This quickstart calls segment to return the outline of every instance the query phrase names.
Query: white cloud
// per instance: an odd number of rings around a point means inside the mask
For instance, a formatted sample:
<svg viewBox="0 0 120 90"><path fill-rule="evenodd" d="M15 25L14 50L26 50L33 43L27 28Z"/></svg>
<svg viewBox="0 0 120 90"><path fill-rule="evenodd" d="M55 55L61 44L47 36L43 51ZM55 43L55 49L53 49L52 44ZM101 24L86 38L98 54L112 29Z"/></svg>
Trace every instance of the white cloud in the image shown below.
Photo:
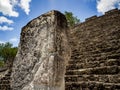
<svg viewBox="0 0 120 90"><path fill-rule="evenodd" d="M0 41L0 43L6 43L4 41Z"/></svg>
<svg viewBox="0 0 120 90"><path fill-rule="evenodd" d="M106 11L116 8L120 8L120 0L97 0L97 8L98 12L103 13L103 15Z"/></svg>
<svg viewBox="0 0 120 90"><path fill-rule="evenodd" d="M10 31L14 29L12 27L4 26L0 26L0 30L5 31L9 30Z"/></svg>
<svg viewBox="0 0 120 90"><path fill-rule="evenodd" d="M0 0L0 12L4 15L16 17L20 16L19 15L19 13L14 9L16 9L16 5L17 6L23 9L26 14L28 15L30 11L30 4L31 0Z"/></svg>
<svg viewBox="0 0 120 90"><path fill-rule="evenodd" d="M14 10L14 6L18 3L15 2L15 0L3 0L5 1L1 0L0 1L0 13L1 11L3 15L5 15L17 17L19 16L19 13Z"/></svg>
<svg viewBox="0 0 120 90"><path fill-rule="evenodd" d="M20 7L24 10L27 15L29 14L30 10L30 4L31 0L21 0L20 3Z"/></svg>
<svg viewBox="0 0 120 90"><path fill-rule="evenodd" d="M0 19L0 24L5 23L12 24L13 22L14 21L10 20L3 16L1 16Z"/></svg>
<svg viewBox="0 0 120 90"><path fill-rule="evenodd" d="M17 2L20 0L11 0L11 4L15 6L16 5L20 2Z"/></svg>
<svg viewBox="0 0 120 90"><path fill-rule="evenodd" d="M17 42L18 40L19 39L15 37L13 38L12 38L8 41L13 42Z"/></svg>

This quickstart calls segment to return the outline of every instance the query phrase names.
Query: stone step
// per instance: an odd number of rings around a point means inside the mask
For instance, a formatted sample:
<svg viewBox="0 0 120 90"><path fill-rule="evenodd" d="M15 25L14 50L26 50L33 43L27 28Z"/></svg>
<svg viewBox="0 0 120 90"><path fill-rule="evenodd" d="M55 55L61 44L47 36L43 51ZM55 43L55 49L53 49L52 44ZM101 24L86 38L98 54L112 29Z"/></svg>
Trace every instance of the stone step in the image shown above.
<svg viewBox="0 0 120 90"><path fill-rule="evenodd" d="M11 85L3 84L1 85L0 86L0 90L12 90L10 86Z"/></svg>
<svg viewBox="0 0 120 90"><path fill-rule="evenodd" d="M112 83L120 83L120 74L115 74L117 75L66 75L65 80L65 82L78 82L83 81L87 82L88 81L96 81L97 83L97 81L101 82Z"/></svg>
<svg viewBox="0 0 120 90"><path fill-rule="evenodd" d="M5 77L10 77L11 75L10 74L6 74Z"/></svg>
<svg viewBox="0 0 120 90"><path fill-rule="evenodd" d="M11 79L10 76L8 77L3 77L2 80L10 80Z"/></svg>
<svg viewBox="0 0 120 90"><path fill-rule="evenodd" d="M3 72L7 70L7 68L5 67L1 67L0 70L0 72Z"/></svg>
<svg viewBox="0 0 120 90"><path fill-rule="evenodd" d="M119 59L120 57L120 53L118 53L116 54L108 55L107 58L110 59Z"/></svg>
<svg viewBox="0 0 120 90"><path fill-rule="evenodd" d="M11 76L10 78L11 74L11 69L7 70L9 71L4 75L5 76L1 78L0 81L0 90L13 90L10 88L10 84Z"/></svg>
<svg viewBox="0 0 120 90"><path fill-rule="evenodd" d="M91 68L97 67L110 66L114 66L115 65L120 66L120 60L116 59L111 59L107 60L103 60L99 61L89 62L85 63L87 62L82 63L82 61L80 64L79 60L77 63L75 60L75 63L73 63L69 61L70 64L67 65L66 70L73 70L78 69Z"/></svg>
<svg viewBox="0 0 120 90"><path fill-rule="evenodd" d="M97 82L67 82L69 83L65 83L65 90L120 90L120 83L114 84L116 83L111 83Z"/></svg>
<svg viewBox="0 0 120 90"><path fill-rule="evenodd" d="M71 59L74 59L79 58L79 59L83 57L85 58L86 57L93 57L94 58L99 57L104 58L102 57L109 59L119 59L120 57L120 52L115 51L104 53L106 52L94 53L93 54L89 52L84 51L86 52L79 52L81 53L77 52L78 53L74 52L72 54ZM116 54L116 52L117 52L117 53Z"/></svg>
<svg viewBox="0 0 120 90"><path fill-rule="evenodd" d="M101 56L97 55L93 55L95 56L89 55L80 55L78 56L71 56L71 60L69 61L79 61L80 59L81 62L85 62L85 60L90 61L88 62L92 61L96 61L105 60L107 59L105 55L103 56L99 55Z"/></svg>
<svg viewBox="0 0 120 90"><path fill-rule="evenodd" d="M77 64L85 62L84 61L80 59L76 60L70 60L69 59L68 64Z"/></svg>
<svg viewBox="0 0 120 90"><path fill-rule="evenodd" d="M104 74L119 74L120 72L120 66L106 66L102 67L90 68L83 69L69 70L66 71L66 75L80 75L87 74L87 75L91 74L95 74L99 75Z"/></svg>
<svg viewBox="0 0 120 90"><path fill-rule="evenodd" d="M80 55L76 56L78 55L74 56L71 56L72 61L73 60L77 60L82 59L83 56L78 56Z"/></svg>
<svg viewBox="0 0 120 90"><path fill-rule="evenodd" d="M10 80L2 80L1 82L0 80L0 84L10 84Z"/></svg>
<svg viewBox="0 0 120 90"><path fill-rule="evenodd" d="M102 48L98 51L96 50L91 51L92 55L93 54L100 52L106 52L104 53L115 51L119 50L120 48L119 49L120 46L113 46L115 47L110 47ZM96 47L101 48L98 46L102 46L103 45L98 45L100 44L96 45ZM110 42L111 42L111 41L110 40Z"/></svg>
<svg viewBox="0 0 120 90"><path fill-rule="evenodd" d="M85 55L73 56L71 56L71 60L69 61L79 61L80 59L81 62L85 62L86 59L87 61L88 62L93 61L91 62L96 61L107 60L112 59L116 59L116 60L120 58L120 54L107 55L104 53L99 53L101 54L87 55L89 54Z"/></svg>
<svg viewBox="0 0 120 90"><path fill-rule="evenodd" d="M119 47L120 47L120 46L116 46L118 47L114 46L116 47L111 47L103 48L102 47L101 52L106 52L104 53L116 51L120 49Z"/></svg>
<svg viewBox="0 0 120 90"><path fill-rule="evenodd" d="M79 52L77 49L76 51L72 51L72 56L71 56L71 59L75 59L76 57L79 57L80 58L81 57L82 58L82 57L101 57L101 55L102 55L102 57L105 56L106 58L108 58L108 59L119 59L120 58L120 50L119 47L116 48L111 48L110 46L109 48L104 48L102 51L99 50L99 51L95 51L94 49L93 51L86 51L86 50L82 51L82 52ZM102 54L103 54L103 55Z"/></svg>

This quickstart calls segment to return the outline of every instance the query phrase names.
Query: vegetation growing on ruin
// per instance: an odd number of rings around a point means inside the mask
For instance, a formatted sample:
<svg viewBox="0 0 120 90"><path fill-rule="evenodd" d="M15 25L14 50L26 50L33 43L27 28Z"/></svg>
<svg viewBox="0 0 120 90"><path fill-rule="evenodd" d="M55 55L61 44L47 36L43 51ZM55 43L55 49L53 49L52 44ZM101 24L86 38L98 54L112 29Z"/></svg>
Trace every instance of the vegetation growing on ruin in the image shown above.
<svg viewBox="0 0 120 90"><path fill-rule="evenodd" d="M74 16L72 12L68 12L66 10L64 14L67 20L68 25L70 28L74 26L75 26L75 25L80 23L80 19L79 19L75 16Z"/></svg>

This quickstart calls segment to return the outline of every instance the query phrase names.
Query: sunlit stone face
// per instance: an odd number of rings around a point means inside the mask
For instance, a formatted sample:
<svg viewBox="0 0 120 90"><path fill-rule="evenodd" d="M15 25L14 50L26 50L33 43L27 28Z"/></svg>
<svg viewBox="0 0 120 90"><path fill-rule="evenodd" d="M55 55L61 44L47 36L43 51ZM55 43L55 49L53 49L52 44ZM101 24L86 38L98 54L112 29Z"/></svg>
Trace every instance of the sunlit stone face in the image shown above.
<svg viewBox="0 0 120 90"><path fill-rule="evenodd" d="M68 44L67 35L67 23L64 15L57 11L51 11L35 19L30 22L22 29L20 42L18 52L15 60L13 65L13 69L11 77L12 77L11 85L13 89L14 90L64 90L64 82L65 66L70 56L70 49Z"/></svg>

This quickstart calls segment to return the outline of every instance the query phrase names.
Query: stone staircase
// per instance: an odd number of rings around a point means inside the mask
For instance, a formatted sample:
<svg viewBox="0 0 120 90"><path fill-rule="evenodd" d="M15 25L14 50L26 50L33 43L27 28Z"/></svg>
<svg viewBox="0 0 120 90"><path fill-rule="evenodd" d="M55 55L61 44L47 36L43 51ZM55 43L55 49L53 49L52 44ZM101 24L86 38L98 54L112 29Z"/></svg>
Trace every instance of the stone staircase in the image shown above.
<svg viewBox="0 0 120 90"><path fill-rule="evenodd" d="M11 70L8 70L7 74L5 74L5 76L1 78L0 79L0 90L12 90L10 87L10 80L11 80L10 76L11 74Z"/></svg>
<svg viewBox="0 0 120 90"><path fill-rule="evenodd" d="M93 61L91 58L91 62L89 59L89 62L84 62L86 61L83 59L87 59L81 55L80 57L80 53L76 50L75 49L72 53L71 59L68 63L67 67L66 68L65 87L65 90L120 90L120 60L118 59L99 60L97 60L97 59Z"/></svg>
<svg viewBox="0 0 120 90"><path fill-rule="evenodd" d="M96 39L94 39L100 36L98 35L97 37L96 34L100 31L90 34L88 37L84 36L82 36L84 32L85 35L87 31L85 32L80 31L78 32L75 31L71 33L70 41L71 49L72 49L71 58L69 61L67 67L66 65L65 83L65 90L120 90L120 39L117 34L120 34L118 31L118 30L115 31L118 33L110 35L114 32L114 31L109 34L109 31L107 34L109 35L104 37L104 34L103 37ZM88 38L91 36L90 35L94 35L93 36L92 38ZM72 37L75 36L74 38Z"/></svg>
<svg viewBox="0 0 120 90"><path fill-rule="evenodd" d="M104 15L101 17L86 21L75 27L73 28L75 29L71 29L70 34L69 40L70 42L72 52L71 53L71 58L69 61L67 67L66 65L65 84L65 90L120 90L120 22L119 24L120 18L120 12L118 11L108 15L109 14Z"/></svg>

